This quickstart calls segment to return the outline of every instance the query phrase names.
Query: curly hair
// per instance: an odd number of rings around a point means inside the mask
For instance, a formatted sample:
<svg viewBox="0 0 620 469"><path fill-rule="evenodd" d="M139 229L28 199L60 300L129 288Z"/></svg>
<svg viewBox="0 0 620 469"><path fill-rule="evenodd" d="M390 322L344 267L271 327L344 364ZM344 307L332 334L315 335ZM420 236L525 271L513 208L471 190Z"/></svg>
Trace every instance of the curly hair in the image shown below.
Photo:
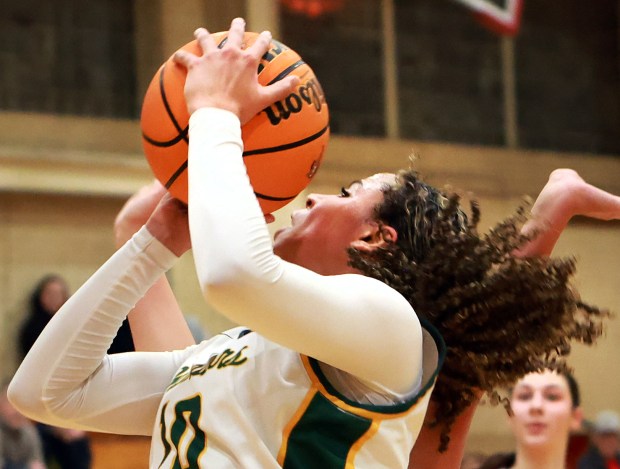
<svg viewBox="0 0 620 469"><path fill-rule="evenodd" d="M525 236L519 232L526 218L526 207L520 206L515 214L482 236L477 232L481 210L472 201L470 218L460 209L458 195L449 195L423 182L414 170L398 173L396 185L383 188L384 199L374 210L378 224L392 226L398 233L397 241L371 252L364 252L351 248L349 252L350 265L365 275L381 280L401 293L412 305L419 317L426 319L442 334L447 347L446 357L432 396L438 406L432 426L441 426L440 452L447 448L450 429L457 416L477 399L478 390L489 393L492 403L509 402L495 390L510 387L521 375L546 368L560 370L568 368L565 362L573 340L591 345L603 332L603 320L609 313L581 302L570 281L575 272L575 259L519 258L513 254L535 235Z"/></svg>

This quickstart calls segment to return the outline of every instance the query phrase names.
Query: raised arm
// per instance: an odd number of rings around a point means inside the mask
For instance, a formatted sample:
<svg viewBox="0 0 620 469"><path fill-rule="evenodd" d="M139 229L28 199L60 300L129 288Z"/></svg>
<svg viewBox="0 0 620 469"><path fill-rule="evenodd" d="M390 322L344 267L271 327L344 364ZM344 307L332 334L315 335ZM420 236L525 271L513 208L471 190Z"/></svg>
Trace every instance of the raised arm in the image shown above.
<svg viewBox="0 0 620 469"><path fill-rule="evenodd" d="M128 315L128 319L136 351L165 351L181 349L194 344L194 340L170 285L166 275L161 275L154 284ZM165 188L158 182L154 182L142 188L127 201L117 216L114 225L114 236L117 249L123 245L144 225L155 208L166 192Z"/></svg>
<svg viewBox="0 0 620 469"><path fill-rule="evenodd" d="M220 50L206 30L198 30L196 36L203 52L200 56L178 52L175 59L188 68L185 95L190 113L188 173L189 189L189 222L196 269L203 293L212 305L234 322L245 325L272 341L363 379L401 393L411 390L421 365L422 336L420 324L408 302L394 290L382 282L359 275L321 275L276 256L264 219L250 183L242 154L241 124L274 100L283 99L298 86L299 78L291 75L269 86L260 86L257 77L257 65L272 40L268 33L262 33L250 47L242 50L243 21L234 20L226 44ZM393 360L394 356L406 357L405 361ZM390 347L385 347L386 338L390 340ZM368 355L357 353L363 349Z"/></svg>
<svg viewBox="0 0 620 469"><path fill-rule="evenodd" d="M551 173L548 181L539 194L531 210L531 219L523 226L523 231L526 235L535 231L539 234L515 255L521 256L546 256L550 255L563 230L573 216L582 216L603 220L620 219L620 197L609 193L586 182L572 169L557 169ZM478 401L457 417L450 434L450 444L446 452L438 453L440 428L431 428L425 423L412 452L409 469L458 469L462 459L469 430L478 403ZM433 421L433 409L442 403L431 402L425 421Z"/></svg>
<svg viewBox="0 0 620 469"><path fill-rule="evenodd" d="M539 194L531 211L531 219L524 225L523 232L527 234L535 230L540 234L517 254L523 256L545 256L550 255L563 230L573 216L583 216L596 219L607 220L620 219L620 197L609 193L588 183L575 171L571 169L557 169L551 173L547 183Z"/></svg>

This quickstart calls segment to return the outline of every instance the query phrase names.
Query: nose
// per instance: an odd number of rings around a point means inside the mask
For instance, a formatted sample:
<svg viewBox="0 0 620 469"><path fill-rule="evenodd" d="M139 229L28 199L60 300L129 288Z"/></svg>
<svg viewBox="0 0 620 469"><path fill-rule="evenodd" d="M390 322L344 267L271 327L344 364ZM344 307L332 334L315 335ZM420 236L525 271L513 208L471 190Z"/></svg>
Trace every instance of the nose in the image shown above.
<svg viewBox="0 0 620 469"><path fill-rule="evenodd" d="M317 194L309 194L307 197L305 205L306 209L308 209L312 208L316 205L318 198Z"/></svg>
<svg viewBox="0 0 620 469"><path fill-rule="evenodd" d="M537 393L531 398L530 405L530 413L539 413L542 411L543 405L543 396Z"/></svg>

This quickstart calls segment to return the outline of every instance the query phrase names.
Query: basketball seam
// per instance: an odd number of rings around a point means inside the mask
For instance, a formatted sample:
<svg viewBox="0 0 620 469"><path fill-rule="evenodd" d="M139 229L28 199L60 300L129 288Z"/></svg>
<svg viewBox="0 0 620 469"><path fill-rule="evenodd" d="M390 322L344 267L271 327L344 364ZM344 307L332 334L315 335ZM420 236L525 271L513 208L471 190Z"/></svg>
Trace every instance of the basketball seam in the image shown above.
<svg viewBox="0 0 620 469"><path fill-rule="evenodd" d="M143 132L142 134L144 139L149 143L155 146L162 147L172 146L180 141L182 138L187 144L189 140L187 135L188 133L189 125L184 129L181 128L176 119L171 109L167 99L164 83L164 74L166 66L166 62L161 68L159 78L159 84L160 94L167 114L178 133L172 140L166 141L157 141L149 137Z"/></svg>
<svg viewBox="0 0 620 469"><path fill-rule="evenodd" d="M277 152L284 151L304 145L320 137L329 129L329 125L327 125L318 132L303 139L293 142L286 144L273 147L269 147L253 150L243 151L243 157L258 155L268 153L273 153Z"/></svg>
<svg viewBox="0 0 620 469"><path fill-rule="evenodd" d="M267 86L271 85L276 82L279 81L285 77L289 74L294 70L302 65L306 64L303 60L299 60L289 66L281 72L273 79L267 84Z"/></svg>
<svg viewBox="0 0 620 469"><path fill-rule="evenodd" d="M165 141L157 141L151 138L144 133L142 133L143 138L150 144L154 146L161 147L169 147L174 145L182 140L188 141L187 133L188 135L189 125L183 131L171 140Z"/></svg>
<svg viewBox="0 0 620 469"><path fill-rule="evenodd" d="M329 129L329 125L326 126L318 132L306 138L287 144L278 146L247 151L243 152L243 157L258 155L268 153L273 153L288 150L300 146L302 146L320 137ZM173 174L168 180L165 185L166 188L170 188L187 167L187 161L185 161ZM277 200L286 200L294 197L295 196L282 199L274 199ZM263 198L267 198L267 196L260 196ZM261 194L255 194L258 196Z"/></svg>

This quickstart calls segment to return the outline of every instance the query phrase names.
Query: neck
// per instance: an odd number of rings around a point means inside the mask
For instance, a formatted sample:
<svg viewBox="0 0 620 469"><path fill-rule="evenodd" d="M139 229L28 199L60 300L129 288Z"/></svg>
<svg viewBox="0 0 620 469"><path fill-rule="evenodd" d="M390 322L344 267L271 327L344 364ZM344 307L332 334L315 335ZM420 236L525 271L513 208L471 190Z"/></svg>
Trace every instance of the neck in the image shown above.
<svg viewBox="0 0 620 469"><path fill-rule="evenodd" d="M513 469L561 469L565 468L565 464L567 447L567 442L563 442L555 446L525 447L518 447L516 455L516 460Z"/></svg>

